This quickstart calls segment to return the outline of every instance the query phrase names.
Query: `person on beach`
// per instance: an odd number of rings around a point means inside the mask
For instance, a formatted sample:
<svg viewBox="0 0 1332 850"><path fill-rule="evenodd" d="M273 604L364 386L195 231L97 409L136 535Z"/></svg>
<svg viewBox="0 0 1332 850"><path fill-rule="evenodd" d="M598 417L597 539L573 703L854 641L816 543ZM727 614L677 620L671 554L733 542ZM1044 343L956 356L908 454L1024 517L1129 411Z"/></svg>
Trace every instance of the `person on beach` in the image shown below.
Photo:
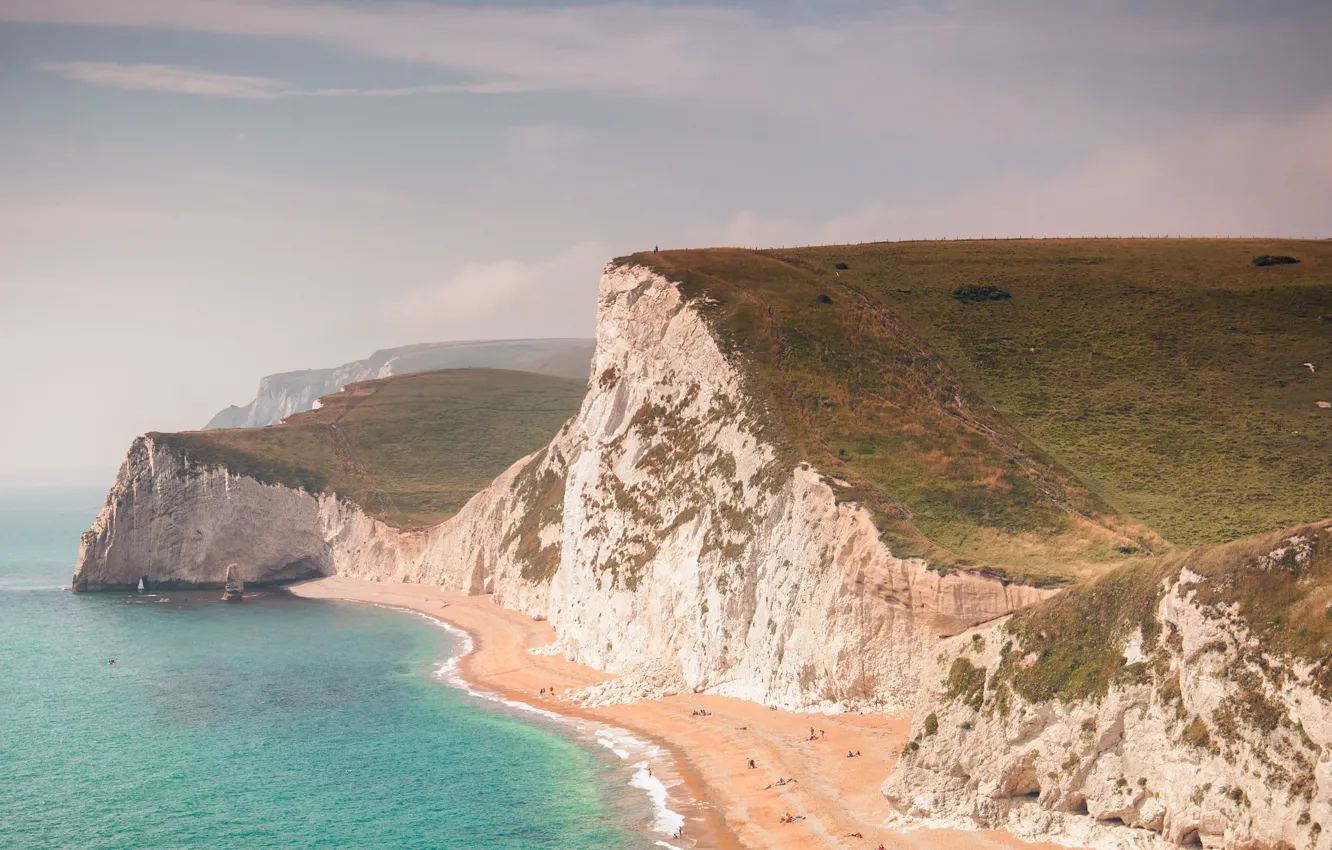
<svg viewBox="0 0 1332 850"><path fill-rule="evenodd" d="M546 689L544 687L540 689L540 696L544 698L544 697L546 693Z"/></svg>
<svg viewBox="0 0 1332 850"><path fill-rule="evenodd" d="M756 765L754 759L750 758L747 760L748 768L751 769L756 769Z"/></svg>

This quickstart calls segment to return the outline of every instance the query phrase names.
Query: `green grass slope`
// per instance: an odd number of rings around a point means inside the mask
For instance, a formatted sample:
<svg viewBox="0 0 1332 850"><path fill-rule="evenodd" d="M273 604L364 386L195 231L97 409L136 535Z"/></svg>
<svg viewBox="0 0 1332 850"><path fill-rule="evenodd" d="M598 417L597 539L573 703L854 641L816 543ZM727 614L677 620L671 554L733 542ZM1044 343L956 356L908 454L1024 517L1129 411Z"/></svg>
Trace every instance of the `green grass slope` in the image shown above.
<svg viewBox="0 0 1332 850"><path fill-rule="evenodd" d="M1316 401L1332 401L1332 321L1319 318L1332 313L1332 241L1166 240L1038 240L877 245L791 252L790 258L824 274L833 273L894 311L1011 422L1116 509L1137 518L1174 543L1189 545L1218 542L1332 516L1332 410L1317 408ZM1008 300L964 304L950 296L956 287L989 284L1012 293ZM1251 260L1265 254L1293 256L1299 264L1257 268Z"/></svg>
<svg viewBox="0 0 1332 850"><path fill-rule="evenodd" d="M304 488L315 493L333 491L352 500L368 513L398 528L423 528L452 516L470 498L516 460L543 447L578 409L587 388L583 382L533 373L486 369L462 369L410 374L353 384L323 399L321 408L290 417L282 424L262 428L150 434L158 442L184 454L195 467L221 466L266 482Z"/></svg>
<svg viewBox="0 0 1332 850"><path fill-rule="evenodd" d="M1152 672L1169 674L1169 668L1153 671L1142 664L1126 664L1123 649L1133 633L1142 631L1143 651L1150 654L1162 636L1155 612L1166 582L1186 568L1204 579L1193 586L1197 603L1212 611L1236 611L1267 654L1313 664L1310 681L1325 698L1332 698L1332 614L1332 528L1323 521L1135 562L1090 583L1066 591L1017 613L1006 626L1006 632L1020 638L1020 650L1007 655L999 676L1030 701L1095 699L1104 696L1114 683L1150 681ZM1307 548L1307 556L1301 559L1294 541Z"/></svg>
<svg viewBox="0 0 1332 850"><path fill-rule="evenodd" d="M895 243L763 252L723 249L629 256L679 282L749 369L758 400L771 411L772 436L792 454L850 482L845 495L876 506L891 546L965 568L989 568L1026 581L1090 577L1166 545L1215 542L1332 516L1332 412L1315 404L1332 398L1332 324L1318 317L1332 311L1332 243L1216 240L1018 240L971 242ZM960 300L953 293L990 286L1011 296L996 300ZM1251 259L1262 254L1289 254L1298 264L1256 268Z"/></svg>

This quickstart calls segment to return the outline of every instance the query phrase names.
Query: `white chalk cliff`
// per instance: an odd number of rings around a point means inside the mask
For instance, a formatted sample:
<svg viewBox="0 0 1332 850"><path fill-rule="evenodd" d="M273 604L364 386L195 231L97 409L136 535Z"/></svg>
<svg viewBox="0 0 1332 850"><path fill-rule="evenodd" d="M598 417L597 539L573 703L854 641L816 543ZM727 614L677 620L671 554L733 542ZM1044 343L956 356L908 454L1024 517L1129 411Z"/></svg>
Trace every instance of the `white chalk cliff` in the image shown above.
<svg viewBox="0 0 1332 850"><path fill-rule="evenodd" d="M1106 694L1064 701L1054 698L1029 702L1010 686L1015 666L1029 668L1038 658L999 622L946 641L931 661L913 731L915 737L883 788L900 821L979 828L1001 828L1031 838L1107 849L1174 845L1228 848L1328 848L1332 837L1332 717L1329 665L1284 657L1256 639L1235 604L1212 605L1198 598L1210 582L1229 583L1228 576L1205 576L1177 567L1161 581L1160 595L1145 624L1120 637L1111 648L1123 669ZM1296 585L1312 580L1303 572L1328 537L1327 531L1308 527L1250 561L1245 570L1285 571Z"/></svg>
<svg viewBox="0 0 1332 850"><path fill-rule="evenodd" d="M820 470L787 460L763 437L766 412L747 388L744 368L728 358L704 316L670 281L641 266L609 267L602 277L591 381L581 409L542 451L518 461L441 525L417 532L392 529L341 496L272 485L198 462L148 437L136 441L96 523L83 537L75 590L220 586L232 562L248 586L336 573L376 581L429 583L472 594L492 593L495 603L547 618L559 636L551 651L624 676L588 696L609 701L686 690L728 694L793 709L853 705L918 709L911 742L883 789L899 821L1012 830L1028 837L1119 848L1166 844L1232 848L1332 848L1332 666L1281 658L1258 641L1234 606L1199 601L1220 577L1167 569L1137 632L1115 632L1115 679L1104 693L1071 700L1025 698L1013 678L1041 659L1001 617L1050 593L963 571L940 575L920 559L894 557L865 507L841 501ZM1291 586L1313 587L1304 571L1332 545L1326 527L1302 531L1257 557L1248 569L1290 571ZM1329 596L1314 594L1308 604L1325 617Z"/></svg>
<svg viewBox="0 0 1332 850"><path fill-rule="evenodd" d="M998 616L1042 598L1047 592L970 573L938 574L918 558L899 559L885 547L867 509L839 501L818 469L784 464L759 435L761 414L703 318L673 283L642 267L608 268L601 282L595 354L589 391L580 411L544 450L515 464L448 521L422 532L391 529L340 497L263 484L218 468L200 468L146 437L136 442L93 528L85 536L73 586L85 590L149 587L221 586L227 564L237 563L247 585L335 573L373 580L430 583L469 593L492 592L497 603L547 618L560 636L555 649L578 661L626 676L598 696L607 700L681 689L728 694L786 707L853 704L907 707L914 703L921 658L944 632Z"/></svg>

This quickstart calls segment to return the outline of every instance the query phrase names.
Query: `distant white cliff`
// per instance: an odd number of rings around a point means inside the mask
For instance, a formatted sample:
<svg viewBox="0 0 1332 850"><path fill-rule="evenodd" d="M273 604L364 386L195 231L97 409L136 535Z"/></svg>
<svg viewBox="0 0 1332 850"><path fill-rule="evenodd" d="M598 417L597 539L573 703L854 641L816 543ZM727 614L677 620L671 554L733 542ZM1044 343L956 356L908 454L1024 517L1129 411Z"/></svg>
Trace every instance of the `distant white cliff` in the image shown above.
<svg viewBox="0 0 1332 850"><path fill-rule="evenodd" d="M280 373L263 377L254 400L243 406L231 406L219 412L205 425L204 429L261 427L276 424L292 414L313 409L319 397L338 391L349 383L421 371L461 368L491 368L524 371L582 380L586 378L595 345L592 339L561 338L557 339L499 340L426 343L376 351L370 357L332 368Z"/></svg>

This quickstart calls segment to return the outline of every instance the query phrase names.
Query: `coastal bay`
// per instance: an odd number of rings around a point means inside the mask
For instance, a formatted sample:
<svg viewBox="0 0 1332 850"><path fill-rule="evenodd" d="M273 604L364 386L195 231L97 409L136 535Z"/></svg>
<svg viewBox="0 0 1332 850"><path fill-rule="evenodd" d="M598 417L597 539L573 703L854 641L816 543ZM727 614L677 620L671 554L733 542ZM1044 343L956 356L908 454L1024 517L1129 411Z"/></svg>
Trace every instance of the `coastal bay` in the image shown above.
<svg viewBox="0 0 1332 850"><path fill-rule="evenodd" d="M669 756L653 767L668 786L670 808L685 818L685 844L700 848L873 848L877 846L942 850L1055 847L1021 842L1002 832L943 829L899 830L883 826L891 810L878 788L909 738L910 713L811 713L782 711L739 699L713 695L685 694L621 704L597 705L576 698L575 692L615 677L566 660L557 653L540 651L556 639L550 624L494 604L488 595L470 596L446 592L432 585L372 582L335 576L289 587L292 594L309 599L388 606L432 617L468 633L473 649L459 660L458 669L466 685L492 696L584 722L600 723L661 747ZM784 813L804 819L785 824Z"/></svg>
<svg viewBox="0 0 1332 850"><path fill-rule="evenodd" d="M564 848L593 846L621 850L652 847L653 806L641 790L629 787L622 759L561 723L475 700L440 682L435 672L460 649L460 640L424 620L366 606L341 611L273 591L250 593L241 605L220 603L220 591L72 595L64 587L80 531L96 510L100 494L0 491L0 760L0 848L158 848L223 846L231 848Z"/></svg>

